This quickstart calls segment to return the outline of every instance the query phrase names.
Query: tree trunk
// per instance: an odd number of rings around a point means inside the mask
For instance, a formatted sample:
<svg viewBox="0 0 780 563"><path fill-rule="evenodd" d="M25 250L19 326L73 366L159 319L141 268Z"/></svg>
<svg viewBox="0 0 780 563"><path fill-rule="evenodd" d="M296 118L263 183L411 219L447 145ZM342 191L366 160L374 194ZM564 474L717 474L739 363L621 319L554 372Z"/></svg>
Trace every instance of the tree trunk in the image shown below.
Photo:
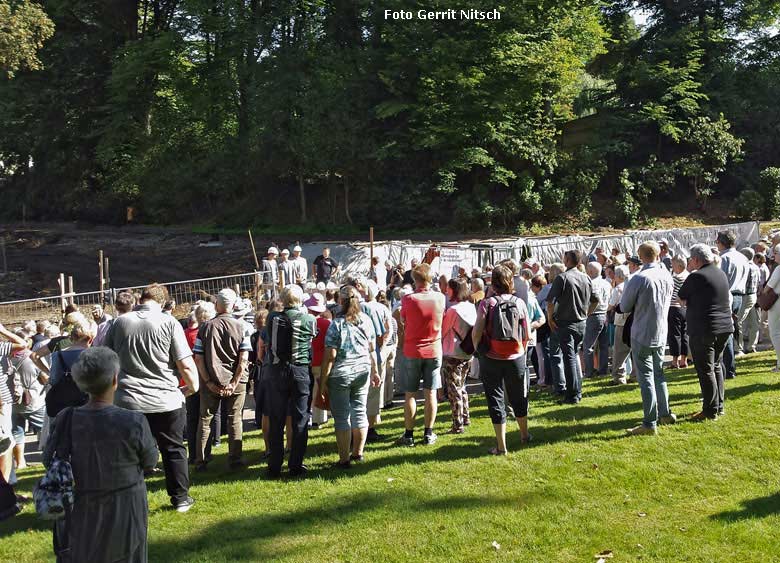
<svg viewBox="0 0 780 563"><path fill-rule="evenodd" d="M344 177L344 196L345 214L347 221L350 225L354 223L350 215L349 198L349 178L346 174Z"/></svg>
<svg viewBox="0 0 780 563"><path fill-rule="evenodd" d="M303 176L302 172L299 172L297 177L298 179L299 190L301 211L301 222L306 224L307 220L306 200L305 193L305 185Z"/></svg>

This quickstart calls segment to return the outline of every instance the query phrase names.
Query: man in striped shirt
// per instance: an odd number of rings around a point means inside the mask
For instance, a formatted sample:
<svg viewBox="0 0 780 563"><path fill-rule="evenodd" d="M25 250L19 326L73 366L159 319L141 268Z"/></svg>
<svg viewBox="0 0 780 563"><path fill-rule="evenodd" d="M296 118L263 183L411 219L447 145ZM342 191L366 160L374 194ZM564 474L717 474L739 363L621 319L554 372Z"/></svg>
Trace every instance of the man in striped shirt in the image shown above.
<svg viewBox="0 0 780 563"><path fill-rule="evenodd" d="M27 348L25 340L8 330L0 323L0 425L2 429L1 435L9 437L4 443L0 441L0 521L19 512L15 494L9 482L11 475L13 462L12 451L15 444L12 435L12 416L13 396L9 381L10 375L9 370L11 354Z"/></svg>

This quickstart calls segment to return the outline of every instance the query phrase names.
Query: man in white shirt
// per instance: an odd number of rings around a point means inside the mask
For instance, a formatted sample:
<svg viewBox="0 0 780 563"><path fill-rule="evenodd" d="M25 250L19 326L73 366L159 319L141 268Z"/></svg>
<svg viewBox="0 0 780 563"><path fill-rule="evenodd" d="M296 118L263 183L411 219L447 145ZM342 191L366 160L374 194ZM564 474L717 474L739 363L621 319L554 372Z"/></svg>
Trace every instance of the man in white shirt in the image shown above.
<svg viewBox="0 0 780 563"><path fill-rule="evenodd" d="M720 255L720 266L727 276L732 297L732 312L735 322L734 332L727 342L723 357L725 370L724 376L727 380L736 377L735 348L734 342L741 339L742 335L741 327L737 321L739 312L742 306L742 301L746 294L749 274L749 263L747 258L735 248L736 240L736 234L732 231L725 231L718 233L716 242Z"/></svg>
<svg viewBox="0 0 780 563"><path fill-rule="evenodd" d="M308 277L308 265L306 259L301 255L302 249L298 244L292 250L292 256L290 260L293 264L294 278L296 279L292 280L299 285L303 286Z"/></svg>

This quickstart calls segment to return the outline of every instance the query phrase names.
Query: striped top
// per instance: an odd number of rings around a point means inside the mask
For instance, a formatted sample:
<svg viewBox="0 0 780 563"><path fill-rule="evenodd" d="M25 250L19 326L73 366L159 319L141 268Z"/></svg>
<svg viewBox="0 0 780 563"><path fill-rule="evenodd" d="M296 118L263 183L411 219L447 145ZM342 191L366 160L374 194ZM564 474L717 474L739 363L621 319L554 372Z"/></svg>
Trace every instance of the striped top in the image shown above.
<svg viewBox="0 0 780 563"><path fill-rule="evenodd" d="M10 359L12 352L12 343L8 341L0 341L0 399L4 405L9 405L13 404L13 397L10 385L10 370L8 369L10 365Z"/></svg>
<svg viewBox="0 0 780 563"><path fill-rule="evenodd" d="M685 270L679 274L673 274L672 278L673 280L673 291L671 300L670 307L682 307L682 304L679 298L678 294L681 287L687 278L689 274L687 270Z"/></svg>

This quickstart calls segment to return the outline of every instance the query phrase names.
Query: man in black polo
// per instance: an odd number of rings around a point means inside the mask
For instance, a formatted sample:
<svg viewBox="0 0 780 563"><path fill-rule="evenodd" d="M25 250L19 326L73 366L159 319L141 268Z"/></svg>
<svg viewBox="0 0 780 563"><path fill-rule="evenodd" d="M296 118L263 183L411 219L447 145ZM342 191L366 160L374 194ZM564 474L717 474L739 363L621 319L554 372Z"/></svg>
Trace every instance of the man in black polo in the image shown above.
<svg viewBox="0 0 780 563"><path fill-rule="evenodd" d="M566 383L566 390L564 398L561 403L575 404L580 402L582 373L578 353L583 340L588 309L592 296L591 279L577 268L581 261L581 252L575 250L564 253L564 264L567 271L555 277L547 299L547 316L551 330L556 331L562 353Z"/></svg>
<svg viewBox="0 0 780 563"><path fill-rule="evenodd" d="M693 420L716 419L719 414L723 414L723 405L725 396L722 360L727 341L734 330L732 315L730 287L728 278L724 271L713 264L715 257L711 249L703 244L697 244L690 248L689 270L696 270L688 277L679 290L679 298L686 306L686 316L689 344L700 384L703 401L702 411L693 416Z"/></svg>
<svg viewBox="0 0 780 563"><path fill-rule="evenodd" d="M321 255L317 256L313 263L313 268L317 283L328 283L338 270L339 266L337 262L332 258L330 256L330 248L325 246Z"/></svg>

